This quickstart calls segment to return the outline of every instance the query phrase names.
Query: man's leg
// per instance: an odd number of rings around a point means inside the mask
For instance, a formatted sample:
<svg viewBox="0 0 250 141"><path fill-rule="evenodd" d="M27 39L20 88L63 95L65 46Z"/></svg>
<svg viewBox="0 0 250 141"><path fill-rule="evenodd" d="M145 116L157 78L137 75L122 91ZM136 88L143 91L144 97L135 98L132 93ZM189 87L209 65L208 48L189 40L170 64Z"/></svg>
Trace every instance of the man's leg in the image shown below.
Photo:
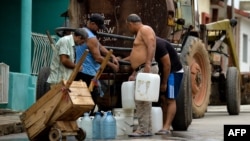
<svg viewBox="0 0 250 141"><path fill-rule="evenodd" d="M174 99L168 99L166 98L167 105L166 109L167 109L166 113L166 117L163 127L164 130L170 130L170 128L172 124L172 122L175 116L176 112L176 100Z"/></svg>
<svg viewBox="0 0 250 141"><path fill-rule="evenodd" d="M170 128L176 112L176 100L174 99L169 99L164 95L160 95L161 107L162 107L163 115L163 128L156 133L158 135L170 134L171 132L170 133Z"/></svg>
<svg viewBox="0 0 250 141"><path fill-rule="evenodd" d="M151 102L141 101L136 101L136 110L139 124L138 129L138 130L143 132L145 133L149 133L147 132L151 133L152 132L151 121L151 110L152 104Z"/></svg>
<svg viewBox="0 0 250 141"><path fill-rule="evenodd" d="M166 95L160 95L160 104L162 109L163 115L163 127L166 123L167 119L167 111L168 107L167 102L165 96Z"/></svg>

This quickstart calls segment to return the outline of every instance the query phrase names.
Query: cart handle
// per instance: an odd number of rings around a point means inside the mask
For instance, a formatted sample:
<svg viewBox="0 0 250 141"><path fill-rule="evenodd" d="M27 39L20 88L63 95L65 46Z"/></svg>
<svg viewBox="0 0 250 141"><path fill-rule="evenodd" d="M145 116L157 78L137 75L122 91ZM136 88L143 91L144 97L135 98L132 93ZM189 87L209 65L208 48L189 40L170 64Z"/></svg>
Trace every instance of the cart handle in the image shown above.
<svg viewBox="0 0 250 141"><path fill-rule="evenodd" d="M66 83L65 88L68 89L74 80L76 76L79 71L80 67L84 61L86 57L89 52L89 51L87 48L84 53L81 57L77 64L76 65L71 75L70 76L70 77Z"/></svg>

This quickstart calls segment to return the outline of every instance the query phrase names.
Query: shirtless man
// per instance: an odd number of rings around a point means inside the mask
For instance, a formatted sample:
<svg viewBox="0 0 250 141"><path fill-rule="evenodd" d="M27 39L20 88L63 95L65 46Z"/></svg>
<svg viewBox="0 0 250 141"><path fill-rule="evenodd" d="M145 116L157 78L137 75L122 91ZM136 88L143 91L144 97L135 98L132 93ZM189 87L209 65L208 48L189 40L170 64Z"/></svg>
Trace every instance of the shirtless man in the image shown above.
<svg viewBox="0 0 250 141"><path fill-rule="evenodd" d="M122 60L128 60L131 64L132 69L134 70L132 74L129 78L129 81L134 81L136 77L137 73L141 72L148 73L158 73L158 66L154 58L156 47L156 37L155 33L151 27L146 25L142 24L141 18L138 15L134 14L130 14L127 18L126 22L128 28L130 32L136 35L136 37L134 41L132 50L130 56L129 56ZM128 135L128 136L133 137L139 137L150 136L152 135L151 116L151 112L152 102L144 101L135 101L136 105L136 114L138 118L139 125L136 131Z"/></svg>

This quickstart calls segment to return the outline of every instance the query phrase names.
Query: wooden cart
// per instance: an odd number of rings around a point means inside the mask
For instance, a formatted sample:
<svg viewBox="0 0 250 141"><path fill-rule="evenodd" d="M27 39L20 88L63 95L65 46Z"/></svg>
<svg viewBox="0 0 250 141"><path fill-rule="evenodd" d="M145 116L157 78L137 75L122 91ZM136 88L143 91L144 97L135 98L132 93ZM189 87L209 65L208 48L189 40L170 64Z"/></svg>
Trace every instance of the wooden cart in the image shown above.
<svg viewBox="0 0 250 141"><path fill-rule="evenodd" d="M81 81L73 81L82 63L85 59L88 52L87 50L81 58L73 72L70 77L68 81L63 81L59 84L58 84L45 94L35 103L28 109L20 115L20 119L28 136L31 141L46 140L54 141L65 140L67 136L75 136L77 140L84 140L86 136L85 131L78 127L76 120L85 112L89 112L94 108L95 104L91 96L90 91L93 88L88 88L85 82ZM113 51L110 51L106 56L104 61L102 63L99 73L101 73L103 69L106 65Z"/></svg>

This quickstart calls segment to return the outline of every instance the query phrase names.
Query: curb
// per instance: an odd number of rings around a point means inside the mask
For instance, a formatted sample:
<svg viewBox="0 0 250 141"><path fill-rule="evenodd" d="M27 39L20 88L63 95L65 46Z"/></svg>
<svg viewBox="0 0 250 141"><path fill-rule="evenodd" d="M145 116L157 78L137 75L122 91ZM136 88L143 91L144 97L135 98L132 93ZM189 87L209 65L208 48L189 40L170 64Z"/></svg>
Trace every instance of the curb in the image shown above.
<svg viewBox="0 0 250 141"><path fill-rule="evenodd" d="M0 136L8 135L11 134L20 133L24 132L24 129L21 122L16 122L18 123L12 123L0 125Z"/></svg>
<svg viewBox="0 0 250 141"><path fill-rule="evenodd" d="M14 111L4 109L0 109L0 136L2 136L10 134L20 133L24 132L24 129L19 117L21 114L21 112L12 112Z"/></svg>

